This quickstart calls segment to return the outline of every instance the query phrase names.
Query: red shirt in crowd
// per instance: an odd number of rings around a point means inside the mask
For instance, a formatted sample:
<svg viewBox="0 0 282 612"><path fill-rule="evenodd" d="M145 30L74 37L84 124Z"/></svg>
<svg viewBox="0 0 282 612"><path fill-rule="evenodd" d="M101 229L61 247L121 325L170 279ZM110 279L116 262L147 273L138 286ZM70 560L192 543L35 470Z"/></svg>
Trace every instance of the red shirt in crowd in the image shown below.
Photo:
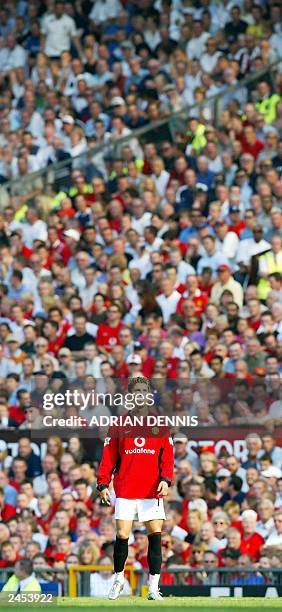
<svg viewBox="0 0 282 612"><path fill-rule="evenodd" d="M108 351L112 350L113 346L120 345L120 340L119 335L120 331L124 324L120 322L117 326L113 327L107 324L100 324L98 328L96 339L96 345L104 348Z"/></svg>
<svg viewBox="0 0 282 612"><path fill-rule="evenodd" d="M253 145L248 144L245 142L243 142L242 147L242 149L243 153L247 153L251 154L254 158L256 160L260 152L264 149L264 144L260 141L258 140L257 139Z"/></svg>
<svg viewBox="0 0 282 612"><path fill-rule="evenodd" d="M6 522L4 521L6 521L10 518L16 515L16 508L13 506L9 504L4 504L4 505L2 509L0 507L0 521Z"/></svg>
<svg viewBox="0 0 282 612"><path fill-rule="evenodd" d="M262 546L264 543L264 538L259 534L255 532L251 536L245 537L243 537L241 544L240 551L242 554L246 554L256 561L258 561L260 556L260 550Z"/></svg>

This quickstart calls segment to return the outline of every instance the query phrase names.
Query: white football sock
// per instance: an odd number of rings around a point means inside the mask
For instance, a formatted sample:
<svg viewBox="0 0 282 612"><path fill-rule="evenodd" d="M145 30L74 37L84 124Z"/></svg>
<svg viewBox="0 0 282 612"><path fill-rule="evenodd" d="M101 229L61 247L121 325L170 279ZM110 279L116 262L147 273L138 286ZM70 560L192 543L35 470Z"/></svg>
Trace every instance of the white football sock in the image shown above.
<svg viewBox="0 0 282 612"><path fill-rule="evenodd" d="M124 582L124 571L120 572L117 572L115 575L117 580L122 583Z"/></svg>
<svg viewBox="0 0 282 612"><path fill-rule="evenodd" d="M149 590L155 591L159 589L158 588L160 576L159 574L154 574L156 575L149 575Z"/></svg>

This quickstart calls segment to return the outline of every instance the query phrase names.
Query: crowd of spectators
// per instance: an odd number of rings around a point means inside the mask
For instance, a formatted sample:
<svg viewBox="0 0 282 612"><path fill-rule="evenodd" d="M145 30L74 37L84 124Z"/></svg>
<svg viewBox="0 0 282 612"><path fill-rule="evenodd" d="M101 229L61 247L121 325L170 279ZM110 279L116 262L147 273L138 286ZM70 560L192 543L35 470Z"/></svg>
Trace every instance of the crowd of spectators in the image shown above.
<svg viewBox="0 0 282 612"><path fill-rule="evenodd" d="M281 7L277 1L189 0L105 0L66 2L7 1L0 11L0 430L22 434L15 457L9 456L5 440L0 440L0 566L11 566L20 555L33 559L35 567L65 568L71 563L106 563L115 536L112 509L102 507L94 494L101 439L88 456L76 436L63 445L59 438L49 435L46 452L41 458L33 452L26 432L42 429L42 395L72 389L125 392L128 378L141 374L151 380L157 413L197 415L200 426L263 426L266 434L248 436L245 462L211 447L199 455L190 452L184 432L175 432L176 473L167 504L168 513L163 540L164 567L181 563L201 569L200 574L179 575L177 580L192 584L208 584L220 577L201 570L216 567L260 563L264 569L281 566L282 524L282 452L270 433L282 423L281 376L282 321L281 295L282 265L282 148ZM136 524L131 540L129 562L144 565L147 542L142 525ZM269 574L236 575L233 584L257 584L269 582ZM88 405L84 417L101 414L101 407ZM66 416L79 416L78 407L67 407ZM95 577L91 589L104 589ZM168 119L158 127L149 124L160 119ZM168 584L174 579L167 571L163 578ZM105 406L102 414L112 414L111 406ZM211 99L220 93L219 104Z"/></svg>
<svg viewBox="0 0 282 612"><path fill-rule="evenodd" d="M223 448L218 454L212 445L199 447L199 453L189 448L185 434L181 433L174 436L175 454L175 473L173 483L165 501L166 517L162 539L163 567L162 584L210 585L219 584L239 585L280 584L277 570L282 566L282 450L270 433L260 435L250 432L245 441L245 450L240 459ZM71 437L65 445L59 437L49 436L43 460L34 450L30 438L22 434L19 440L17 454L12 458L8 457L3 440L0 446L0 568L12 568L18 558L30 558L44 583L52 580L52 569L67 570L70 565L112 565L115 523L113 514L114 492L110 486L112 506L102 506L96 490L96 461L86 452L82 441L76 436ZM129 542L129 553L127 565L146 572L148 543L145 526L135 520ZM107 569L91 576L91 595L106 596L113 576ZM184 566L183 573L172 574L172 568ZM229 574L220 572L220 568L229 568ZM58 574L53 580L61 581L62 577ZM238 571L236 567L245 568L250 571ZM125 595L131 591L127 582Z"/></svg>

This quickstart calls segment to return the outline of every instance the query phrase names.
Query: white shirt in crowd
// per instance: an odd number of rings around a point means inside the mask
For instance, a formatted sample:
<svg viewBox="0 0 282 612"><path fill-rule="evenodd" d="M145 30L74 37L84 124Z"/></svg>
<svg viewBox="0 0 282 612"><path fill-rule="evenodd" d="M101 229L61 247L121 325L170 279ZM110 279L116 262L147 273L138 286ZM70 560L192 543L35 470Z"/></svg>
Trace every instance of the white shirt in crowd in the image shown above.
<svg viewBox="0 0 282 612"><path fill-rule="evenodd" d="M110 590L113 584L115 579L114 575L107 577L102 576L100 573L93 573L90 577L90 597L96 597L107 598ZM127 596L131 595L131 589L129 583L127 579L125 579L124 586L121 596Z"/></svg>
<svg viewBox="0 0 282 612"><path fill-rule="evenodd" d="M43 242L46 242L48 236L47 233L47 226L45 222L41 220L37 220L34 224L25 223L21 226L23 231L23 240L26 246L32 248L34 240L39 240Z"/></svg>
<svg viewBox="0 0 282 612"><path fill-rule="evenodd" d="M162 311L164 322L164 323L168 323L170 316L176 312L176 308L177 304L181 297L181 295L178 291L174 290L171 294L171 295L167 297L163 294L157 295L156 299Z"/></svg>
<svg viewBox="0 0 282 612"><path fill-rule="evenodd" d="M240 242L238 237L236 233L232 231L228 231L222 242L218 242L220 250L223 256L225 256L232 265L234 259L236 256L237 250Z"/></svg>
<svg viewBox="0 0 282 612"><path fill-rule="evenodd" d="M135 231L141 235L143 235L145 227L149 226L151 221L152 214L150 212L146 211L140 218L135 218L137 217L132 216L132 221L131 226Z"/></svg>
<svg viewBox="0 0 282 612"><path fill-rule="evenodd" d="M186 47L186 53L188 57L188 59L192 60L193 58L200 59L202 56L204 52L207 40L210 36L210 34L206 32L203 32L199 37L195 37L191 39L188 43Z"/></svg>
<svg viewBox="0 0 282 612"><path fill-rule="evenodd" d="M210 73L215 69L218 59L221 55L218 51L212 54L208 53L204 53L200 59L200 63L202 68L205 72Z"/></svg>
<svg viewBox="0 0 282 612"><path fill-rule="evenodd" d="M252 238L250 238L240 241L237 249L236 262L239 263L241 262L246 265L249 265L251 258L252 257L261 253L271 248L270 243L263 239L257 242Z"/></svg>
<svg viewBox="0 0 282 612"><path fill-rule="evenodd" d="M270 535L267 539L265 543L265 546L277 546L282 545L282 534L278 534L277 530L275 529Z"/></svg>
<svg viewBox="0 0 282 612"><path fill-rule="evenodd" d="M152 176L153 179L156 185L157 190L159 195L162 197L164 197L168 183L170 176L169 172L165 171L167 170L162 170L162 171L159 176L153 175Z"/></svg>
<svg viewBox="0 0 282 612"><path fill-rule="evenodd" d="M41 31L44 36L46 36L45 47L44 51L48 57L59 57L63 51L68 51L70 50L72 38L77 35L76 25L72 18L65 14L58 19L53 13L45 17L43 21Z"/></svg>
<svg viewBox="0 0 282 612"><path fill-rule="evenodd" d="M121 4L120 4L119 0L96 0L93 5L93 7L89 15L89 18L98 24L102 23L110 19L115 19L118 15L122 8Z"/></svg>
<svg viewBox="0 0 282 612"><path fill-rule="evenodd" d="M1 65L0 70L1 71L9 71L20 67L24 67L26 63L26 54L25 50L22 46L17 44L13 49L8 50L8 52L6 56L4 64Z"/></svg>

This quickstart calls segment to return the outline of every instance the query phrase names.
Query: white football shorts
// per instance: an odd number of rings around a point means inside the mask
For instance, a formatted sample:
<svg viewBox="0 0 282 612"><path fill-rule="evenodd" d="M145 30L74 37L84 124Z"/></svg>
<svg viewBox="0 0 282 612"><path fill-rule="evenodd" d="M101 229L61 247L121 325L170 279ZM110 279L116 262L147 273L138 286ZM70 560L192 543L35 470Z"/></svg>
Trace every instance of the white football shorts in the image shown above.
<svg viewBox="0 0 282 612"><path fill-rule="evenodd" d="M122 520L137 520L141 522L144 522L156 519L166 519L165 515L163 499L158 498L140 499L135 499L117 498L115 505L115 518Z"/></svg>

